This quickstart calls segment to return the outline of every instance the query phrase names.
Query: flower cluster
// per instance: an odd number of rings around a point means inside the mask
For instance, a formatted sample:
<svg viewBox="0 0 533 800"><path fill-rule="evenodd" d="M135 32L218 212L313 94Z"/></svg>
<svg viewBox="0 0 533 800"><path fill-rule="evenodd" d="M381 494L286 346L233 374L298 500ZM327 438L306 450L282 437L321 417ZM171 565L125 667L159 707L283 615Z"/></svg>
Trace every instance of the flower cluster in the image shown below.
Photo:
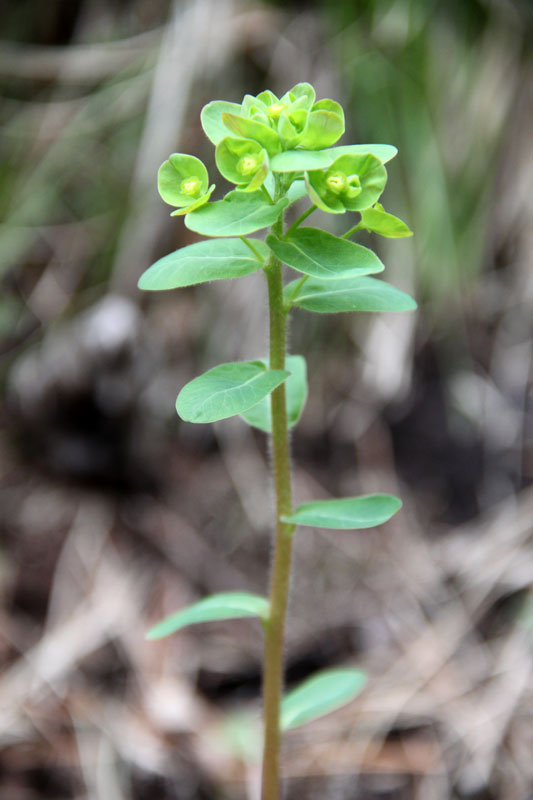
<svg viewBox="0 0 533 800"><path fill-rule="evenodd" d="M215 146L216 165L222 176L235 186L236 191L247 193L254 202L271 203L274 198L274 186L281 178L285 191L295 182L295 197L306 192L314 205L325 212L339 214L348 211L369 212L359 226L387 236L409 235L409 228L376 205L385 187L388 175L383 163L394 155L395 147L380 145L335 145L345 130L344 112L339 103L330 99L316 100L315 89L308 83L299 83L279 98L267 89L256 96L246 95L241 104L216 100L204 106L201 116L203 129ZM159 192L165 201L176 208L172 215L192 213L208 202L215 186L209 186L207 170L199 159L185 154L173 154L160 168L158 178Z"/></svg>

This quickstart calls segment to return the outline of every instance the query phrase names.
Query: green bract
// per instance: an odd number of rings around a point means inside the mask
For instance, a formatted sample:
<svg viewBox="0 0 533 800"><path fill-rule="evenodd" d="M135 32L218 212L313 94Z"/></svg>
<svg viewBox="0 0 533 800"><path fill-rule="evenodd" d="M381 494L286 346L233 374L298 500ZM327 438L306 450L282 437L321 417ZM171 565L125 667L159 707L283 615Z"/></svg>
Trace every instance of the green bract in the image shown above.
<svg viewBox="0 0 533 800"><path fill-rule="evenodd" d="M290 573L292 539L297 528L308 527L358 531L384 524L401 509L401 499L383 494L306 502L294 508L291 501L291 464L289 430L299 422L308 394L306 359L286 353L287 319L295 308L316 313L410 311L417 307L411 296L372 276L385 268L373 250L349 239L362 229L387 237L411 236L408 226L378 203L388 178L384 164L397 154L396 147L386 144L347 144L334 146L346 129L342 105L330 99L316 99L314 87L303 81L279 97L269 90L244 97L241 103L218 101L209 102L201 111L202 128L214 146L217 171L236 187L214 202L208 202L212 191L205 166L193 155L172 154L158 172L158 187L163 200L178 209L173 214L184 214L188 231L210 238L193 242L159 259L141 276L138 287L150 291L180 289L204 282L238 278L255 272L264 274L268 294L270 345L269 358L218 365L188 382L177 395L176 408L184 423L212 423L238 416L241 422L269 436L275 498L275 546L270 598L238 591L212 595L162 620L148 632L148 639L160 639L192 624L245 617L259 617L265 634L264 698L265 716L262 798L279 800L279 729L290 729L330 712L357 696L368 678L360 669L335 668L314 675L282 699L284 635ZM360 222L352 221L341 236L301 223L317 209L330 213L359 212ZM308 202L286 225L284 215L292 214L292 204ZM290 270L297 280L285 280L284 266Z"/></svg>
<svg viewBox="0 0 533 800"><path fill-rule="evenodd" d="M217 166L221 174L229 181L239 185L240 189L249 192L258 190L262 185L268 173L268 160L266 150L256 141L249 139L241 139L226 137L218 143L215 154Z"/></svg>
<svg viewBox="0 0 533 800"><path fill-rule="evenodd" d="M170 205L178 207L178 211L173 212L172 216L183 214L198 208L207 202L215 186L208 187L209 182L207 170L203 163L197 158L190 155L174 153L160 167L158 173L158 190L163 200Z"/></svg>
<svg viewBox="0 0 533 800"><path fill-rule="evenodd" d="M387 178L387 172L381 161L372 154L361 155L355 154L346 154L337 158L328 169L307 172L306 181L309 195L315 205L328 213L343 213L347 210L355 211L367 208L373 205L384 190Z"/></svg>

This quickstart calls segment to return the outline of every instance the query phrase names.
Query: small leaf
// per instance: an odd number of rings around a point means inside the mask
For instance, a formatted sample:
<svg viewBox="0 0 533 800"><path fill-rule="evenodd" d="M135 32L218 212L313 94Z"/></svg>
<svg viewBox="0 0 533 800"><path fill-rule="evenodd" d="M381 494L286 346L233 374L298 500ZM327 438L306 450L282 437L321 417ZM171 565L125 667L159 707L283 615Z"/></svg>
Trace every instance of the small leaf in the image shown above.
<svg viewBox="0 0 533 800"><path fill-rule="evenodd" d="M379 494L365 496L319 501L314 501L300 505L292 514L281 517L282 521L310 527L346 530L366 529L380 525L388 521L402 506L401 500L391 495Z"/></svg>
<svg viewBox="0 0 533 800"><path fill-rule="evenodd" d="M346 668L332 668L318 673L305 681L297 688L286 695L283 699L281 705L281 730L288 730L318 718L343 706L355 698L363 689L367 681L367 676L362 670Z"/></svg>
<svg viewBox="0 0 533 800"><path fill-rule="evenodd" d="M263 146L268 151L269 155L273 155L281 151L281 144L279 136L276 131L261 122L231 113L223 113L222 119L225 126L234 134L241 137L254 140Z"/></svg>
<svg viewBox="0 0 533 800"><path fill-rule="evenodd" d="M269 612L269 602L261 596L247 593L235 592L233 593L223 593L212 595L164 619L151 628L146 635L147 640L153 640L163 638L189 625L213 621L250 617L259 617L266 620Z"/></svg>
<svg viewBox="0 0 533 800"><path fill-rule="evenodd" d="M291 373L286 382L287 421L289 427L295 426L299 420L306 402L308 389L305 359L301 356L293 355L286 357L286 369ZM270 399L266 397L257 404L241 415L247 423L267 433L271 433L272 428L271 419ZM268 362L264 359L260 360L267 366Z"/></svg>
<svg viewBox="0 0 533 800"><path fill-rule="evenodd" d="M185 421L197 423L209 423L243 413L260 401L290 376L290 372L279 370L267 370L262 362L258 361L228 363L217 366L189 382L179 393L176 404L178 414Z"/></svg>
<svg viewBox="0 0 533 800"><path fill-rule="evenodd" d="M189 214L185 218L185 224L191 230L203 235L215 237L224 236L238 236L245 235L269 226L276 220L281 212L289 203L288 198L282 198L277 204L271 204L267 202L262 192L247 193L235 190L228 193L223 200L210 203Z"/></svg>
<svg viewBox="0 0 533 800"><path fill-rule="evenodd" d="M361 227L367 230L389 238L399 238L412 236L412 232L406 224L399 218L385 211L383 207L380 203L376 203L374 207L365 209L361 213Z"/></svg>
<svg viewBox="0 0 533 800"><path fill-rule="evenodd" d="M308 227L298 228L282 239L271 234L267 236L266 243L282 262L296 270L310 276L323 279L340 279L382 272L385 267L375 253L367 248L318 229Z"/></svg>
<svg viewBox="0 0 533 800"><path fill-rule="evenodd" d="M338 102L328 99L323 99L313 105L309 114L306 127L299 141L300 145L308 149L317 150L331 146L343 135L345 128L344 111Z"/></svg>
<svg viewBox="0 0 533 800"><path fill-rule="evenodd" d="M212 101L202 108L201 115L201 124L206 135L215 146L224 138L228 135L228 131L222 120L222 113L228 113L239 114L241 109L240 105L235 103L223 101Z"/></svg>
<svg viewBox="0 0 533 800"><path fill-rule="evenodd" d="M141 276L138 285L141 290L155 291L179 288L214 280L235 278L247 275L263 267L264 263L255 257L252 251L241 239L231 238L206 240L187 246L165 256L157 261ZM268 256L268 248L262 241L254 240L253 245L266 260Z"/></svg>
<svg viewBox="0 0 533 800"><path fill-rule="evenodd" d="M303 150L287 150L274 156L271 161L271 169L276 172L300 172L328 168L340 155L372 154L384 164L393 158L397 152L397 148L391 145L383 144L362 144L358 145L343 145L321 150L309 151Z"/></svg>
<svg viewBox="0 0 533 800"><path fill-rule="evenodd" d="M310 311L321 313L333 313L358 311L373 312L397 312L414 310L417 306L416 302L407 294L383 281L367 277L328 281L311 278L292 296L299 281L293 281L285 287L284 294L287 299L291 299L292 304Z"/></svg>

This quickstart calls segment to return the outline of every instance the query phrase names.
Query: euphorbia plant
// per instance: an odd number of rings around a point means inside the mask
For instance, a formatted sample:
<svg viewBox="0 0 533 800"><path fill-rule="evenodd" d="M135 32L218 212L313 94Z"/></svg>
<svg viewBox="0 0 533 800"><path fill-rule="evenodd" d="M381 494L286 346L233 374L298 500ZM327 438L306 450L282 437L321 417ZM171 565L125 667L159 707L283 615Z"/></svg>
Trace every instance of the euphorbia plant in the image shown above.
<svg viewBox="0 0 533 800"><path fill-rule="evenodd" d="M185 422L209 423L236 415L270 436L275 496L275 538L268 598L241 592L215 594L159 622L147 633L150 639L162 638L192 623L243 617L258 617L263 624L265 645L263 691L264 733L262 800L277 800L280 796L279 761L281 730L295 727L334 709L355 697L366 683L366 676L359 668L338 668L322 671L282 698L284 633L289 588L293 537L298 526L357 531L386 523L401 507L400 499L384 494L308 502L292 508L289 428L297 423L308 395L304 357L286 354L286 321L294 308L320 313L406 311L416 308L413 298L373 276L385 268L376 253L350 238L362 228L392 238L412 235L407 226L377 203L388 179L384 164L397 153L392 145L334 145L344 132L344 114L340 104L328 99L316 101L313 86L302 82L278 99L271 91L245 97L242 104L214 101L205 106L200 115L204 132L214 145L217 168L236 188L212 203L206 167L194 156L174 154L159 169L158 186L163 200L178 209L172 214L185 214L185 226L208 238L180 249L156 262L140 277L139 288L152 291L174 289L213 280L238 278L262 269L267 283L270 320L270 357L219 365L187 384L177 396L177 412ZM315 227L302 227L302 222L317 208L332 214L358 214L341 237ZM284 226L286 209L306 196L312 202L290 226ZM299 275L294 280L284 281L285 266ZM249 235L267 229L264 240Z"/></svg>

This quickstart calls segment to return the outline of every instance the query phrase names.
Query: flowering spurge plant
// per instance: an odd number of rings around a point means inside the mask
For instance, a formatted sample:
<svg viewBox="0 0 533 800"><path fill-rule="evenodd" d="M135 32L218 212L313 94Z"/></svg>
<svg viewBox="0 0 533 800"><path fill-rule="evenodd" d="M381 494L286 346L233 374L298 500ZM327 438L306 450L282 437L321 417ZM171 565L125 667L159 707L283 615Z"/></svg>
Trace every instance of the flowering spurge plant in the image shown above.
<svg viewBox="0 0 533 800"><path fill-rule="evenodd" d="M216 164L221 174L236 187L213 203L206 167L194 156L174 154L159 169L158 186L163 200L178 209L172 214L185 214L185 226L207 238L163 257L148 269L138 282L141 289L152 291L174 289L213 280L238 278L262 269L266 279L270 317L270 351L268 357L216 366L183 387L177 398L177 412L185 422L208 423L237 415L270 437L275 498L275 540L268 598L238 591L209 596L154 625L147 638L158 639L194 623L256 616L262 623L265 643L263 693L264 727L262 800L277 800L280 796L279 761L281 731L299 726L352 700L368 680L360 668L334 668L319 673L282 698L284 637L294 532L301 526L354 531L385 524L402 506L399 498L381 494L308 502L292 507L289 429L298 423L308 395L305 358L286 352L286 327L289 314L296 308L318 313L408 311L417 308L413 298L374 276L385 268L374 252L351 239L362 228L387 237L411 236L408 226L378 203L388 178L384 164L396 155L396 147L378 144L334 146L345 130L342 106L331 100L316 101L313 86L301 82L279 99L268 90L255 97L247 95L241 104L213 101L201 113L202 128L215 147ZM315 227L302 227L303 221L317 208L332 214L350 214L345 234L337 236ZM291 225L285 227L284 214L293 203L307 196L311 203ZM294 277L285 282L284 269L288 268ZM249 235L267 230L263 239Z"/></svg>

